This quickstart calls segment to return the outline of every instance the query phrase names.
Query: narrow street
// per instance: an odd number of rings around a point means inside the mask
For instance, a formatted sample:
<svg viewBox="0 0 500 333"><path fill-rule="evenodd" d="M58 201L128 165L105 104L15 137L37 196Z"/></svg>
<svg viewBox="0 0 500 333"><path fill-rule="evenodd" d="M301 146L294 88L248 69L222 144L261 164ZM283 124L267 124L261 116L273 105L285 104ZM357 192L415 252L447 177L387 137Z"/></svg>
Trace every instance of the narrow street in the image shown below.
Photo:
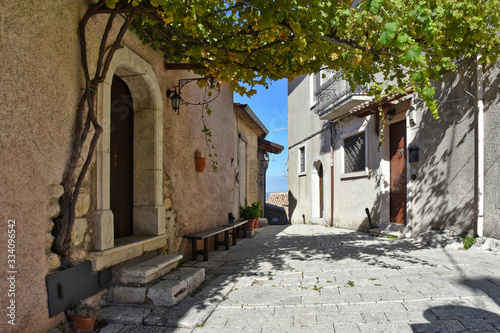
<svg viewBox="0 0 500 333"><path fill-rule="evenodd" d="M247 332L255 333L330 332L341 333L372 332L500 332L500 256L494 252L453 250L423 246L406 239L401 240L370 236L364 233L310 225L260 227L255 238L242 240L228 251L213 252L208 262L190 261L183 265L206 268L206 280L197 293L189 297L173 308L154 307L138 309L130 307L124 308L124 312L129 311L132 323L136 313L136 324L129 325L110 323L99 332L106 333L160 333L216 332L220 333Z"/></svg>

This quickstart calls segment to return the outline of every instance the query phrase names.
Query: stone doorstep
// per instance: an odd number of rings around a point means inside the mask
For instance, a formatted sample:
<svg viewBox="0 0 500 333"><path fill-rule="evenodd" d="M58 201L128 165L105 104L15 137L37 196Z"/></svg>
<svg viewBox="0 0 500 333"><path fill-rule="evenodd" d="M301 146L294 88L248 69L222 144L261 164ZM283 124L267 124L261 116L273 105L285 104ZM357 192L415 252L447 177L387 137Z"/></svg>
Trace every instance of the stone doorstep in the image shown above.
<svg viewBox="0 0 500 333"><path fill-rule="evenodd" d="M149 298L155 305L166 306L172 306L178 303L202 284L205 279L205 271L203 268L181 267L161 277L161 281L154 284L143 286L118 286L113 288L113 303L145 303Z"/></svg>
<svg viewBox="0 0 500 333"><path fill-rule="evenodd" d="M202 284L205 279L205 271L203 268L181 267L162 277L162 281L156 284L148 290L147 297L152 301L154 305L165 306L171 306L175 305L181 301Z"/></svg>
<svg viewBox="0 0 500 333"><path fill-rule="evenodd" d="M370 229L370 235L383 236L393 236L399 238L404 238L404 234L402 232L398 231L392 231L381 228L376 228L378 229Z"/></svg>
<svg viewBox="0 0 500 333"><path fill-rule="evenodd" d="M186 281L187 285L187 290L188 294L192 292L197 288L204 282L205 278L205 268L187 267L180 267L169 274L167 274L162 277L163 280L182 280Z"/></svg>
<svg viewBox="0 0 500 333"><path fill-rule="evenodd" d="M182 255L158 255L158 256L135 265L123 268L118 278L121 283L126 284L144 285L166 274L176 267L178 263L182 258Z"/></svg>

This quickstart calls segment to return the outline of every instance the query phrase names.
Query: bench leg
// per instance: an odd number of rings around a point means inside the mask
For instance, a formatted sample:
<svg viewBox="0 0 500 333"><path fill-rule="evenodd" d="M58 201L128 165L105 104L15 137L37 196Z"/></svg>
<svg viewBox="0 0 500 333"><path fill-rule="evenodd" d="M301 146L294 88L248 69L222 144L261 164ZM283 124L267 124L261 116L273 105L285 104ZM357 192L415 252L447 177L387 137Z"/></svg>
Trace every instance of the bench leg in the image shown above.
<svg viewBox="0 0 500 333"><path fill-rule="evenodd" d="M224 240L225 250L229 250L230 246L229 237L229 230L226 230L224 233Z"/></svg>
<svg viewBox="0 0 500 333"><path fill-rule="evenodd" d="M192 260L197 260L197 240L195 239L191 239L192 245Z"/></svg>
<svg viewBox="0 0 500 333"><path fill-rule="evenodd" d="M203 255L203 259L204 261L208 261L209 247L209 237L208 237L204 239L204 244Z"/></svg>
<svg viewBox="0 0 500 333"><path fill-rule="evenodd" d="M213 236L214 238L214 250L217 251L219 246L219 238L217 234Z"/></svg>
<svg viewBox="0 0 500 333"><path fill-rule="evenodd" d="M232 238L233 246L237 245L237 235L239 231L237 227L233 227L232 232Z"/></svg>

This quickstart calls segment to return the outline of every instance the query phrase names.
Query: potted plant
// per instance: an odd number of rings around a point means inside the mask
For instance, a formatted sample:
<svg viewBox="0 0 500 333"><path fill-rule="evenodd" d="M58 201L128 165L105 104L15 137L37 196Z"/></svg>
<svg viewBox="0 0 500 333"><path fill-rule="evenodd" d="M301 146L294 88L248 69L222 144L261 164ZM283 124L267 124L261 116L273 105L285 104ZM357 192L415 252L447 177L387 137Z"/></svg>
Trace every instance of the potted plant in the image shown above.
<svg viewBox="0 0 500 333"><path fill-rule="evenodd" d="M194 158L195 164L195 168L197 172L203 172L205 168L207 158L202 156L200 151L196 150L195 153Z"/></svg>
<svg viewBox="0 0 500 333"><path fill-rule="evenodd" d="M97 316L98 308L89 304L80 301L73 304L67 312L73 323L74 327L76 333L91 333L94 331L94 327Z"/></svg>
<svg viewBox="0 0 500 333"><path fill-rule="evenodd" d="M249 221L247 225L247 230L251 231L252 230L258 226L258 221L260 217L262 212L261 205L261 201L258 201L253 203L249 206L246 199L245 200L245 206L240 206L240 217Z"/></svg>

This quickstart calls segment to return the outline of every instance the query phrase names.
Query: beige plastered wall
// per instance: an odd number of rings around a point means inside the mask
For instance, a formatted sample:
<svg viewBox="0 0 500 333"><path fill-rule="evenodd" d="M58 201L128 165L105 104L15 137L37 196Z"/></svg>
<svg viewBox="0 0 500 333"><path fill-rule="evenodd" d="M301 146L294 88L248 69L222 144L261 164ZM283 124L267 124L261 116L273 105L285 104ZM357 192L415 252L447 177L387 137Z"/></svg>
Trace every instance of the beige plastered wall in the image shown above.
<svg viewBox="0 0 500 333"><path fill-rule="evenodd" d="M16 284L15 296L16 308L16 326L8 325L5 320L0 321L0 332L44 332L62 320L62 314L50 319L48 313L45 277L58 267L58 257L50 252L53 239L50 234L53 225L51 220L59 213L58 198L62 195L61 181L70 156L76 108L84 84L77 30L79 21L86 9L86 2L76 1L3 2L0 17L0 56L4 60L0 70L0 214L1 244L7 244L7 226L9 220L16 220L16 250L15 254ZM230 161L236 157L232 139L235 135L232 92L224 85L220 95L210 106L213 115L204 118L212 133L212 140L217 156L217 172L211 172L210 160L205 171L197 172L194 167L194 151L199 150L205 157L210 153L202 132L201 107L181 105L180 116L173 111L163 92L176 86L181 78L196 77L193 73L182 71L165 71L162 57L144 45L129 30L122 44L150 65L156 77L163 99L162 149L163 171L162 197L165 215L166 250L171 253L189 254L188 244L181 239L184 234L216 226L227 221L227 213L234 208L235 170ZM85 180L79 205L78 233L72 236L72 258L74 263L87 260L94 249L92 217L96 208L97 179L96 160L95 156ZM95 67L98 42L107 18L103 15L91 19L87 31L89 63L91 68ZM186 99L199 93L199 88L194 84L184 88L183 95ZM10 299L5 288L0 289L0 306L5 309ZM6 281L6 259L0 274L1 281ZM6 255L7 249L4 245L0 252Z"/></svg>
<svg viewBox="0 0 500 333"><path fill-rule="evenodd" d="M247 141L246 170L246 180L240 178L240 182L246 181L246 197L248 204L250 204L259 200L259 182L258 169L259 163L257 154L258 146L258 136L242 119L236 118L238 134L241 134ZM241 198L240 202L244 202L245 198ZM240 169L245 166L239 165Z"/></svg>

